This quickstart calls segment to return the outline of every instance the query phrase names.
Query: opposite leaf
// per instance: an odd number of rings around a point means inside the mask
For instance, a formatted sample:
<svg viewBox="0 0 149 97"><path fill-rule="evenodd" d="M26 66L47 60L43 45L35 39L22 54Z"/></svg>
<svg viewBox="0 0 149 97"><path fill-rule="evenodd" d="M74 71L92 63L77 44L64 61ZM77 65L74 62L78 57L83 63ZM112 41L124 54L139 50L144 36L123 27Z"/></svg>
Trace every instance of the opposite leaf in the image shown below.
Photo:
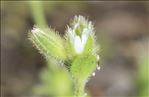
<svg viewBox="0 0 149 97"><path fill-rule="evenodd" d="M97 62L97 61L96 57L91 55L92 56L81 56L76 58L73 62L71 68L71 72L74 78L79 80L84 81L88 79L88 78L93 72L96 68Z"/></svg>

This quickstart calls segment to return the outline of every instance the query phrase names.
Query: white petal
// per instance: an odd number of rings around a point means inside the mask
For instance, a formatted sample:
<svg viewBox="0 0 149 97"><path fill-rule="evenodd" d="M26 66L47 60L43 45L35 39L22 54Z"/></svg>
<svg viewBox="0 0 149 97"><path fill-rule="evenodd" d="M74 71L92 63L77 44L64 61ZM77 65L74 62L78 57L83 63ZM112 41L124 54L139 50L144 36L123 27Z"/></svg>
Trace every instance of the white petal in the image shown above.
<svg viewBox="0 0 149 97"><path fill-rule="evenodd" d="M82 37L82 41L83 49L84 49L88 36L85 34L83 34Z"/></svg>
<svg viewBox="0 0 149 97"><path fill-rule="evenodd" d="M87 34L87 35L91 32L92 32L90 29L86 28L83 30L83 34Z"/></svg>
<svg viewBox="0 0 149 97"><path fill-rule="evenodd" d="M74 30L76 30L76 29L79 25L79 23L76 23L74 26Z"/></svg>
<svg viewBox="0 0 149 97"><path fill-rule="evenodd" d="M36 33L40 32L40 29L36 27L34 27L32 31L31 29L31 32Z"/></svg>
<svg viewBox="0 0 149 97"><path fill-rule="evenodd" d="M81 54L83 50L83 46L81 40L79 36L77 36L75 37L74 46L76 53L80 54L80 52Z"/></svg>
<svg viewBox="0 0 149 97"><path fill-rule="evenodd" d="M75 34L71 28L69 28L68 31L70 37L73 42L74 40Z"/></svg>

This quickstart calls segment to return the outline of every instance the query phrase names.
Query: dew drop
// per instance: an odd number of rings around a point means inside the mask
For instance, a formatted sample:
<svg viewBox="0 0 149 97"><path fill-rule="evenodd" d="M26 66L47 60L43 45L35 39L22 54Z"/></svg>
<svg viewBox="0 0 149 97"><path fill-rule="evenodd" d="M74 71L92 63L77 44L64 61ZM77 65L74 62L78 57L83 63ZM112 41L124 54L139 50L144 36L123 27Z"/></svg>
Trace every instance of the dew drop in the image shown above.
<svg viewBox="0 0 149 97"><path fill-rule="evenodd" d="M92 76L95 76L95 72L94 73L93 71Z"/></svg>
<svg viewBox="0 0 149 97"><path fill-rule="evenodd" d="M100 70L102 68L99 66L97 66L97 70Z"/></svg>
<svg viewBox="0 0 149 97"><path fill-rule="evenodd" d="M99 55L97 55L97 59L99 62L100 58Z"/></svg>
<svg viewBox="0 0 149 97"><path fill-rule="evenodd" d="M87 93L84 93L84 97L87 96Z"/></svg>

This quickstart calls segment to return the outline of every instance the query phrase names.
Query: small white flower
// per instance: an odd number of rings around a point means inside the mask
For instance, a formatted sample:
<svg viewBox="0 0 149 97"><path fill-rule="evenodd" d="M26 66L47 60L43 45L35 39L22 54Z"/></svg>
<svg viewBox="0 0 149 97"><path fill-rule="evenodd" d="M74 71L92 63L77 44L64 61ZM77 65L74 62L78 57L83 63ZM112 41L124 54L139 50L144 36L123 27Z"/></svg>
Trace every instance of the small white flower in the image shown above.
<svg viewBox="0 0 149 97"><path fill-rule="evenodd" d="M76 53L79 54L81 54L83 51L87 41L89 33L90 32L87 28L83 30L82 34L80 35L76 35L76 34L73 30L69 28L69 32L68 30L71 40L72 40L72 43Z"/></svg>
<svg viewBox="0 0 149 97"><path fill-rule="evenodd" d="M84 52L83 51L85 47L89 36L93 31L93 27L91 22L86 20L83 16L75 16L74 21L72 24L72 27L68 27L68 35L70 39L72 45L74 49L76 54L80 54Z"/></svg>
<svg viewBox="0 0 149 97"><path fill-rule="evenodd" d="M88 35L88 33L84 33L80 36L75 35L74 42L74 46L76 53L81 54L83 52L85 45L87 41Z"/></svg>

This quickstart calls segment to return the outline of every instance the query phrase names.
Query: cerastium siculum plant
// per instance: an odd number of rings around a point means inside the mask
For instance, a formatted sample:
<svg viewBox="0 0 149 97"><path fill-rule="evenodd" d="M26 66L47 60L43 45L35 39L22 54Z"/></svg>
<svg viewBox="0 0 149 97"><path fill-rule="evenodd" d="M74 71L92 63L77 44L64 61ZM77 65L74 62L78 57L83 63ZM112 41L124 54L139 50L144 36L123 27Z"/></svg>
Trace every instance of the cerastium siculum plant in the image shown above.
<svg viewBox="0 0 149 97"><path fill-rule="evenodd" d="M79 15L80 16L75 16L73 20L71 21L70 26L67 26L66 32L64 36L63 37L59 35L56 31L50 28L42 28L38 27L38 25L34 27L30 34L29 33L29 38L32 42L37 48L42 55L46 58L46 60L54 59L56 63L60 66L61 66L65 67L71 76L74 84L75 89L74 93L74 97L85 97L85 85L87 81L88 81L90 76L95 76L94 70L95 72L96 68L99 69L101 68L98 66L99 56L97 53L99 52L99 48L97 44L96 45L96 40L94 27L91 21L89 21L85 18L84 17Z"/></svg>

